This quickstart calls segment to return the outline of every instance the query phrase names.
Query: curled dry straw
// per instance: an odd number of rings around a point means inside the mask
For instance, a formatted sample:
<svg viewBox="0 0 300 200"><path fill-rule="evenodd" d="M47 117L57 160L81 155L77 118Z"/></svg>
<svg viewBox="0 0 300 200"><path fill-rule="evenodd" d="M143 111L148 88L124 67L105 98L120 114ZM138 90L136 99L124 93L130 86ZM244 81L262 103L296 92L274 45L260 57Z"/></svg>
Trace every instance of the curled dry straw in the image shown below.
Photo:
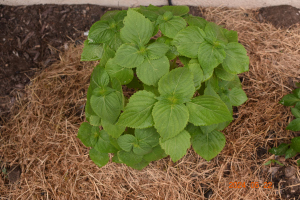
<svg viewBox="0 0 300 200"><path fill-rule="evenodd" d="M288 109L277 102L294 88L293 82L300 81L299 63L300 59L300 40L299 25L288 30L278 30L271 25L258 23L255 17L255 10L216 8L209 8L204 11L204 16L207 20L222 24L227 28L238 31L240 41L246 48L250 57L250 71L239 76L243 79L243 87L249 99L246 103L238 108L237 118L225 131L227 143L222 153L210 162L206 162L190 149L185 157L173 165L169 158L152 163L142 171L137 171L120 164L111 163L100 169L88 158L88 151L76 137L79 125L84 119L84 113L85 97L89 82L89 77L95 63L83 63L79 61L82 46L71 48L61 56L60 61L53 65L33 79L26 90L27 94L25 98L19 101L14 117L1 128L0 143L1 166L21 164L22 173L19 183L12 185L4 185L4 177L0 177L0 196L10 199L142 199L202 199L212 190L212 199L272 199L275 195L275 189L250 189L249 184L255 181L262 183L271 179L262 169L267 167L262 165L270 154L259 156L257 149L266 148L295 136L284 129L291 120L291 115ZM228 189L229 181L237 181L246 182L248 186L244 189Z"/></svg>

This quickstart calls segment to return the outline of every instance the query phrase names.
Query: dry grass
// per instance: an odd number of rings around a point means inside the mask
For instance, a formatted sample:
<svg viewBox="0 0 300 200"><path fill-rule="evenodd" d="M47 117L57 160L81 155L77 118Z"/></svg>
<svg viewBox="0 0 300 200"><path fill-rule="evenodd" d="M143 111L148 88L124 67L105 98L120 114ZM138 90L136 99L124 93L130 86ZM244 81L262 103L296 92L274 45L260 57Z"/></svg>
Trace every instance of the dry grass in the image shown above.
<svg viewBox="0 0 300 200"><path fill-rule="evenodd" d="M271 25L257 22L254 10L211 8L204 10L204 16L209 20L223 25L227 28L238 31L240 41L246 48L250 57L250 71L241 75L243 79L243 87L249 99L246 103L238 108L237 118L224 132L228 141L222 153L210 162L206 162L191 150L181 160L174 164L168 158L152 163L142 171L134 170L124 165L111 163L102 168L96 167L88 156L88 150L76 137L79 125L84 119L83 114L90 74L93 68L94 63L80 63L81 47L72 48L61 56L61 60L37 76L26 89L27 93L25 99L20 100L14 117L7 124L2 127L0 135L0 151L2 166L21 165L22 173L19 183L5 186L3 177L0 178L0 199L204 199L208 193L212 193L211 199L275 199L276 189L250 189L250 182L259 182L272 181L266 172L269 167L261 165L272 155L268 154L260 155L260 151L270 148L271 145L286 141L296 134L284 129L292 118L288 108L278 104L279 100L293 89L293 82L300 81L299 63L300 59L300 27L294 27L288 30L278 30ZM238 189L228 189L230 181L246 182L246 188ZM295 166L296 162L292 160L288 163Z"/></svg>

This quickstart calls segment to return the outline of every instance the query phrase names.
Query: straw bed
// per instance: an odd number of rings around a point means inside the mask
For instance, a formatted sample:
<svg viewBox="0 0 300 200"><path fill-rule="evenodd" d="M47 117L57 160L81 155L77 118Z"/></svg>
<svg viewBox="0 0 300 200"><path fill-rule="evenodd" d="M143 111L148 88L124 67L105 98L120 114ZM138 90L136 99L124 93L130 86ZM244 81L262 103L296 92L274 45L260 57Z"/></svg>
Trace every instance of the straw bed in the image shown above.
<svg viewBox="0 0 300 200"><path fill-rule="evenodd" d="M81 47L72 47L60 56L60 61L53 65L33 79L26 89L27 93L25 98L20 100L14 111L14 117L2 127L0 135L0 164L4 167L21 165L22 173L19 182L14 184L4 184L6 178L0 177L0 196L4 199L203 199L210 196L211 199L274 199L281 196L276 194L276 190L260 188L254 189L250 187L251 182L258 182L262 185L266 182L273 182L267 172L270 167L262 165L273 155L267 153L267 149L282 142L288 142L290 138L300 134L284 130L293 118L288 108L278 104L279 100L294 89L294 83L300 81L300 26L295 26L288 30L275 29L272 25L258 22L255 17L255 10L216 8L201 9L206 19L223 25L228 29L236 30L239 34L239 42L243 44L247 50L250 57L250 71L240 75L244 89L248 97L248 101L237 109L234 121L223 131L226 136L227 143L222 153L211 161L207 162L190 149L185 157L173 164L169 157L152 163L141 171L134 170L124 165L110 162L102 168L98 168L88 157L88 149L76 137L79 126L84 119L84 108L89 80L95 62L80 62ZM234 181L245 182L247 188L235 189L229 189L229 183ZM288 163L296 167L296 163L292 158ZM297 174L299 178L299 167Z"/></svg>

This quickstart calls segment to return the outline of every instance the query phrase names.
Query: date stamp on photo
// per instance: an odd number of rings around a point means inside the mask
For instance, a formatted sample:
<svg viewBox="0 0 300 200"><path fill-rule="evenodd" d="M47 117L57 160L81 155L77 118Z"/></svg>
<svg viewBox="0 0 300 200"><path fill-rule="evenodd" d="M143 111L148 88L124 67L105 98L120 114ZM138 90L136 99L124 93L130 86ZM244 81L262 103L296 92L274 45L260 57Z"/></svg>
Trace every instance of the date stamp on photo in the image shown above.
<svg viewBox="0 0 300 200"><path fill-rule="evenodd" d="M262 184L261 184L258 182L252 182L248 183L244 182L229 182L229 188L237 189L244 188L249 188L247 187L254 188L261 188L272 189L273 183L271 182L265 182Z"/></svg>

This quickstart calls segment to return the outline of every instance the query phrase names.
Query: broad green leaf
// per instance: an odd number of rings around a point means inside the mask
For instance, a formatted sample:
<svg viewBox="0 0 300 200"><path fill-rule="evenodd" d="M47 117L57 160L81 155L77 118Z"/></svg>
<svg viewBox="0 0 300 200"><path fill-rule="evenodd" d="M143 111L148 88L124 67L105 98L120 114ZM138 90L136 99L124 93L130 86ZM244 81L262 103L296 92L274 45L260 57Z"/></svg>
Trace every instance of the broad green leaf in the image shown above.
<svg viewBox="0 0 300 200"><path fill-rule="evenodd" d="M143 62L145 58L144 57L140 52L140 50L133 46L126 44L124 44L120 46L116 53L114 60L114 62L118 64L123 67L129 68L133 68L141 65Z"/></svg>
<svg viewBox="0 0 300 200"><path fill-rule="evenodd" d="M137 75L140 80L144 83L148 85L157 85L158 82L160 78L164 75L169 72L170 64L168 58L165 56L162 57L156 60L151 60L148 58L145 59L143 63L139 66L137 67L136 72Z"/></svg>
<svg viewBox="0 0 300 200"><path fill-rule="evenodd" d="M158 145L154 147L151 152L145 155L144 155L143 159L149 162L151 162L157 160L158 160L167 156L164 151L161 147L162 146Z"/></svg>
<svg viewBox="0 0 300 200"><path fill-rule="evenodd" d="M229 43L232 42L238 42L238 35L237 31L230 30L224 29L221 30L224 32L225 36Z"/></svg>
<svg viewBox="0 0 300 200"><path fill-rule="evenodd" d="M204 95L209 95L215 97L219 99L221 99L219 95L217 94L212 85L211 82L206 82L206 87L204 91ZM229 98L228 99L229 101Z"/></svg>
<svg viewBox="0 0 300 200"><path fill-rule="evenodd" d="M203 74L203 82L209 80L213 75L214 69L209 69L206 71L203 70L203 69L202 67Z"/></svg>
<svg viewBox="0 0 300 200"><path fill-rule="evenodd" d="M276 155L284 155L288 149L289 148L289 144L283 143L281 144L277 147L276 147L269 149L269 152Z"/></svg>
<svg viewBox="0 0 300 200"><path fill-rule="evenodd" d="M121 150L123 149L118 145L117 138L113 138L112 136L109 136L110 143L111 143L116 149Z"/></svg>
<svg viewBox="0 0 300 200"><path fill-rule="evenodd" d="M94 23L91 27L89 31L88 38L88 40L87 38L89 44L97 44L104 43L111 39L115 31L114 29L110 27L108 21L99 21L95 23Z"/></svg>
<svg viewBox="0 0 300 200"><path fill-rule="evenodd" d="M103 153L99 152L94 148L93 148L89 150L89 154L90 158L98 167L102 167L108 163L109 159L108 153Z"/></svg>
<svg viewBox="0 0 300 200"><path fill-rule="evenodd" d="M94 88L106 86L109 84L109 76L105 69L104 68L99 66L98 64L94 69L91 77L90 84L94 91Z"/></svg>
<svg viewBox="0 0 300 200"><path fill-rule="evenodd" d="M134 76L132 80L129 84L125 85L128 87L126 88L131 88L137 91L140 90L144 89L143 88L143 85L141 81L135 76Z"/></svg>
<svg viewBox="0 0 300 200"><path fill-rule="evenodd" d="M242 86L239 78L236 74L234 79L230 81L220 80L220 79L218 80L219 86L220 89L225 90L230 90L234 88L242 88Z"/></svg>
<svg viewBox="0 0 300 200"><path fill-rule="evenodd" d="M86 118L89 123L94 126L101 126L101 118L98 116L96 114L92 109L90 104L90 100L94 87L93 89L93 84L90 84L89 88L88 89L87 95L87 99L85 107L85 112Z"/></svg>
<svg viewBox="0 0 300 200"><path fill-rule="evenodd" d="M180 56L178 57L180 61L183 65L188 65L189 63L192 59L184 56ZM197 63L198 64L199 64L198 60ZM193 64L195 63L190 63Z"/></svg>
<svg viewBox="0 0 300 200"><path fill-rule="evenodd" d="M159 9L160 11L160 7L157 7L150 4L148 7L142 6L140 6L140 11L138 12L141 12L144 16L152 21L155 21L160 14Z"/></svg>
<svg viewBox="0 0 300 200"><path fill-rule="evenodd" d="M201 85L203 78L203 72L199 64L195 63L191 64L188 64L187 67L192 72L194 79L193 77L194 85L195 89L198 90L201 86Z"/></svg>
<svg viewBox="0 0 300 200"><path fill-rule="evenodd" d="M171 138L167 140L162 140L162 138L160 138L160 142L161 148L165 150L166 154L170 155L171 158L173 162L175 162L182 158L186 153L187 150L190 146L191 145L190 140L190 135L187 131L183 130L181 132L174 137Z"/></svg>
<svg viewBox="0 0 300 200"><path fill-rule="evenodd" d="M115 55L115 51L112 49L111 49L109 45L105 44L104 43L103 49L104 47L104 51L102 57L100 61L99 66L104 67L105 67L106 64L109 59L114 57Z"/></svg>
<svg viewBox="0 0 300 200"><path fill-rule="evenodd" d="M191 16L193 15L186 17L185 19L189 25L190 26L196 26L202 29L203 30L204 30L206 25L208 22L204 19L200 17L196 16Z"/></svg>
<svg viewBox="0 0 300 200"><path fill-rule="evenodd" d="M166 11L170 11L173 15L177 16L181 16L187 14L189 11L189 7L187 6L163 6L160 10L160 12Z"/></svg>
<svg viewBox="0 0 300 200"><path fill-rule="evenodd" d="M89 115L87 112L86 114L86 118L89 123L94 126L101 126L101 118L99 116L95 115Z"/></svg>
<svg viewBox="0 0 300 200"><path fill-rule="evenodd" d="M145 91L137 91L129 100L129 102L125 108L124 112L121 115L118 122L119 125L123 125L128 127L137 128L145 128L153 126L152 109L156 101L155 96L153 93Z"/></svg>
<svg viewBox="0 0 300 200"><path fill-rule="evenodd" d="M234 106L239 106L246 102L248 98L247 97L247 96L243 90L244 89L238 88L234 88L228 91L228 96L230 100L230 103Z"/></svg>
<svg viewBox="0 0 300 200"><path fill-rule="evenodd" d="M226 54L223 48L217 48L211 44L206 41L203 41L200 45L198 52L198 59L201 67L202 67L204 74L208 74L221 63L222 63L226 55Z"/></svg>
<svg viewBox="0 0 300 200"><path fill-rule="evenodd" d="M128 165L134 169L139 170L141 170L147 166L148 166L149 162L145 161L147 160L142 159L142 161L138 163L133 165Z"/></svg>
<svg viewBox="0 0 300 200"><path fill-rule="evenodd" d="M300 153L300 137L294 137L291 141L291 146L296 152Z"/></svg>
<svg viewBox="0 0 300 200"><path fill-rule="evenodd" d="M176 68L168 73L162 77L158 83L158 89L160 94L162 95L173 94L171 95L177 94L182 96L182 98L190 98L194 95L195 89L193 80L193 76L191 72L188 68Z"/></svg>
<svg viewBox="0 0 300 200"><path fill-rule="evenodd" d="M221 41L226 44L227 42L228 44L228 41L221 27L216 24L212 22L208 22L205 27L205 32L208 37L215 38L217 40Z"/></svg>
<svg viewBox="0 0 300 200"><path fill-rule="evenodd" d="M231 42L233 43L228 43L225 48L226 56L226 57L223 62L222 65L226 71L227 71L230 73L237 74L242 73L249 70L249 57L247 56L247 52L243 45L240 44L236 42Z"/></svg>
<svg viewBox="0 0 300 200"><path fill-rule="evenodd" d="M91 145L93 148L96 144L98 140L100 135L100 131L99 127L92 126L94 127L91 128L91 134L90 139Z"/></svg>
<svg viewBox="0 0 300 200"><path fill-rule="evenodd" d="M187 107L183 104L169 104L159 101L154 105L153 112L152 111L154 121L154 125L158 132L164 139L168 139L173 137L180 133L185 127L188 121L189 117L189 113Z"/></svg>
<svg viewBox="0 0 300 200"><path fill-rule="evenodd" d="M146 48L146 50L148 58L152 60L154 59L158 59L164 56L169 49L168 45L165 44L160 42L155 42L151 44Z"/></svg>
<svg viewBox="0 0 300 200"><path fill-rule="evenodd" d="M196 128L197 132L194 133L192 138L191 139L192 144L193 148L197 154L198 154L203 158L208 161L209 161L215 157L221 152L225 145L226 141L225 137L221 132L214 130L211 132L202 132L200 128Z"/></svg>
<svg viewBox="0 0 300 200"><path fill-rule="evenodd" d="M141 14L134 10L129 8L127 12L127 15L124 19L124 26L121 30L120 32L121 38L124 42L129 43L133 43L140 46L147 44L152 36L153 31L154 27L150 20L146 18Z"/></svg>
<svg viewBox="0 0 300 200"><path fill-rule="evenodd" d="M231 81L235 78L235 74L232 74L226 71L222 66L223 65L219 65L214 71L217 77L223 80L230 81Z"/></svg>
<svg viewBox="0 0 300 200"><path fill-rule="evenodd" d="M112 162L118 163L122 163L123 162L119 160L118 155L119 154L115 154L112 158Z"/></svg>
<svg viewBox="0 0 300 200"><path fill-rule="evenodd" d="M291 108L291 111L293 115L297 118L300 118L300 110L296 108Z"/></svg>
<svg viewBox="0 0 300 200"><path fill-rule="evenodd" d="M103 44L89 44L87 40L84 43L84 47L81 56L81 61L91 61L100 60L102 58L103 50Z"/></svg>
<svg viewBox="0 0 300 200"><path fill-rule="evenodd" d="M285 106L292 106L298 102L300 101L299 97L298 99L294 94L288 94L286 95L281 99L279 103L280 103Z"/></svg>
<svg viewBox="0 0 300 200"><path fill-rule="evenodd" d="M170 38L174 38L179 31L186 27L186 23L184 19L183 18L178 16L174 16L171 20L165 21L164 21L158 25L162 33L163 34L168 37Z"/></svg>
<svg viewBox="0 0 300 200"><path fill-rule="evenodd" d="M121 101L120 103L120 96L116 93L118 92L113 92L109 94L102 96L96 96L92 95L90 102L93 110L98 116L105 120L111 122L109 123L114 123L117 119L120 114L120 112L123 106Z"/></svg>
<svg viewBox="0 0 300 200"><path fill-rule="evenodd" d="M297 151L292 148L289 148L285 153L285 159L291 158L297 155ZM300 146L300 143L299 144Z"/></svg>
<svg viewBox="0 0 300 200"><path fill-rule="evenodd" d="M177 50L180 54L190 58L197 58L197 55L200 44L204 41L205 34L203 30L202 30L198 27L194 26L190 26L181 30L175 37L173 42L177 48Z"/></svg>
<svg viewBox="0 0 300 200"><path fill-rule="evenodd" d="M140 142L144 142L148 144L152 147L153 147L157 146L159 142L159 138L160 136L154 127L149 127L151 128L141 129L135 129L135 136L139 143Z"/></svg>
<svg viewBox="0 0 300 200"><path fill-rule="evenodd" d="M187 109L188 107L190 117L189 118L189 122L193 123L194 125L201 126L206 126L232 120L232 117L225 103L219 99L215 97L206 95L202 95L192 99L192 101L187 103Z"/></svg>
<svg viewBox="0 0 300 200"><path fill-rule="evenodd" d="M112 38L105 43L109 46L109 47L115 51L123 44L123 41L121 39L120 34L121 33L117 32L111 37Z"/></svg>
<svg viewBox="0 0 300 200"><path fill-rule="evenodd" d="M137 164L141 162L143 157L142 155L138 155L134 153L133 152L133 151L128 152L124 151L120 151L119 150L118 155L119 160L129 166L131 166Z"/></svg>
<svg viewBox="0 0 300 200"><path fill-rule="evenodd" d="M117 138L124 132L126 127L124 126L113 124L106 120L102 120L102 126L105 131L110 135L115 138Z"/></svg>
<svg viewBox="0 0 300 200"><path fill-rule="evenodd" d="M119 10L111 10L113 11L108 11L102 15L100 19L103 20L109 21L110 20L114 20L114 16L121 11Z"/></svg>
<svg viewBox="0 0 300 200"><path fill-rule="evenodd" d="M117 141L119 146L124 150L124 151L129 152L132 150L133 146L137 144L137 139L132 135L127 134L120 136Z"/></svg>
<svg viewBox="0 0 300 200"><path fill-rule="evenodd" d="M138 155L144 155L149 153L153 150L152 149L151 145L150 145L144 141L138 141L138 143L137 144L133 146L133 152Z"/></svg>
<svg viewBox="0 0 300 200"><path fill-rule="evenodd" d="M300 98L300 88L298 88L292 91L295 96L295 97Z"/></svg>
<svg viewBox="0 0 300 200"><path fill-rule="evenodd" d="M90 140L91 134L91 130L93 126L92 126L88 123L87 122L83 122L80 126L79 131L78 129L78 134L77 136L86 147L91 147L92 145Z"/></svg>
<svg viewBox="0 0 300 200"><path fill-rule="evenodd" d="M161 96L160 95L158 91L158 88L154 86L150 86L145 84L143 84L144 88L144 90L151 92L157 96Z"/></svg>
<svg viewBox="0 0 300 200"><path fill-rule="evenodd" d="M113 59L110 59L107 63L105 67L106 70L110 77L116 77L123 85L127 84L131 82L133 78L133 73L132 69L126 68L119 65L115 63Z"/></svg>
<svg viewBox="0 0 300 200"><path fill-rule="evenodd" d="M101 130L98 139L97 143L94 146L94 147L98 152L105 153L117 153L118 150L111 144L110 139L108 134L105 130Z"/></svg>

